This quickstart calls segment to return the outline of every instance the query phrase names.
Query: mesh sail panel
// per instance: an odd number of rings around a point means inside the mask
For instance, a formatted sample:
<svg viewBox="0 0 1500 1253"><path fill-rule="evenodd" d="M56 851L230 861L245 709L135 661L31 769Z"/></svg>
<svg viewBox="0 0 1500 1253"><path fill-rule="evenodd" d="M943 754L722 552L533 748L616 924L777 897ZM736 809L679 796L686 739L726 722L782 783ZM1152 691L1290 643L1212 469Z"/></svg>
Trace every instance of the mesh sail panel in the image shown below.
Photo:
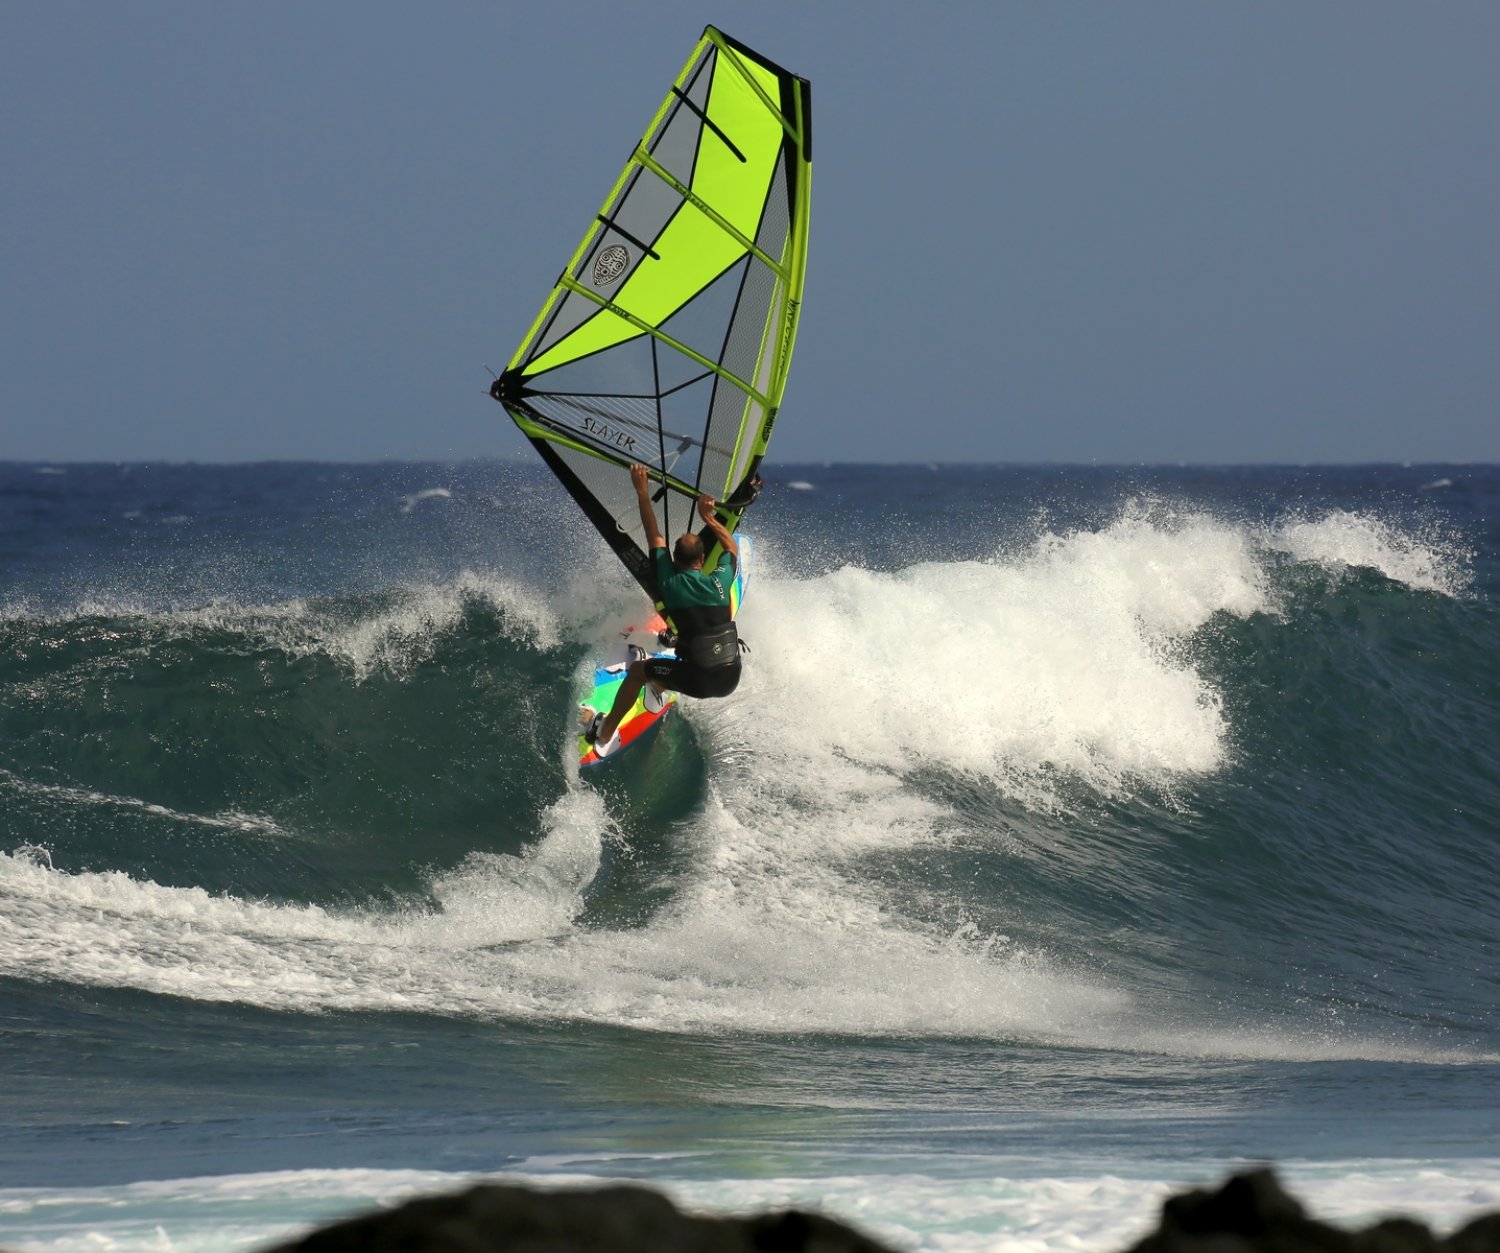
<svg viewBox="0 0 1500 1253"><path fill-rule="evenodd" d="M783 393L802 299L810 180L809 84L709 26L651 122L513 358L492 389L574 498L643 585L652 590L629 465L645 463L659 485L657 516L667 537L691 524L693 500L700 491L724 501L753 472L765 450ZM719 518L732 531L743 506L720 505Z"/></svg>

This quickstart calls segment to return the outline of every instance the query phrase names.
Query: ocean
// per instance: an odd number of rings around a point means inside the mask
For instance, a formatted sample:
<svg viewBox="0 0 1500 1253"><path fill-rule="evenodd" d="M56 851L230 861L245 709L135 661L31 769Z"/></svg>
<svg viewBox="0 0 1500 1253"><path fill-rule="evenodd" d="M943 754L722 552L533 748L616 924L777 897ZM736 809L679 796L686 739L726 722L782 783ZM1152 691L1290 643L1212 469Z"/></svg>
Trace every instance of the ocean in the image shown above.
<svg viewBox="0 0 1500 1253"><path fill-rule="evenodd" d="M753 653L731 699L684 703L653 741L579 780L568 733L589 665L643 602L539 465L0 465L0 1246L17 1251L251 1249L334 1218L478 1180L645 1182L703 1213L814 1206L904 1250L1118 1250L1147 1231L1165 1195L1266 1160L1317 1217L1354 1225L1403 1211L1446 1232L1500 1199L1500 466L1246 467L770 466L768 491L746 517L758 558L740 624Z"/></svg>

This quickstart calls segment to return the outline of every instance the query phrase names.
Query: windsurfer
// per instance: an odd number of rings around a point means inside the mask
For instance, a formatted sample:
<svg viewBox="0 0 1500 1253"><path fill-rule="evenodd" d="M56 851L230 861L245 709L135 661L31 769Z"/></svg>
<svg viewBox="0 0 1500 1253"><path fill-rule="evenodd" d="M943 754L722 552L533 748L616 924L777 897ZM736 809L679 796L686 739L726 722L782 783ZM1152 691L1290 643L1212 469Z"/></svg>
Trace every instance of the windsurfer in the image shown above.
<svg viewBox="0 0 1500 1253"><path fill-rule="evenodd" d="M677 628L676 658L645 658L631 663L608 715L597 715L585 733L590 742L607 745L647 682L658 693L668 690L699 698L728 696L737 686L741 676L740 650L731 610L730 593L739 551L735 539L714 514L716 501L708 495L699 495L697 509L708 531L724 550L712 574L704 574L705 545L701 536L688 531L676 540L670 558L650 497L649 470L637 463L630 472L664 610Z"/></svg>

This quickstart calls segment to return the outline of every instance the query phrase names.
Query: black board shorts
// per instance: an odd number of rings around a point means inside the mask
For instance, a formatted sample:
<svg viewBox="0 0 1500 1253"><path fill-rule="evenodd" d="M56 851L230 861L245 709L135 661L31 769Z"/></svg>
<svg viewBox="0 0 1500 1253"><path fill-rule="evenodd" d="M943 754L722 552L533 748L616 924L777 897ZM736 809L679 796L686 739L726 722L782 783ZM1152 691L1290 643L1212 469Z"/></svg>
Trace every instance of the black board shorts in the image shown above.
<svg viewBox="0 0 1500 1253"><path fill-rule="evenodd" d="M705 669L678 658L649 658L644 667L646 677L677 693L694 698L710 698L727 696L735 690L741 678L741 664L738 659L726 665Z"/></svg>

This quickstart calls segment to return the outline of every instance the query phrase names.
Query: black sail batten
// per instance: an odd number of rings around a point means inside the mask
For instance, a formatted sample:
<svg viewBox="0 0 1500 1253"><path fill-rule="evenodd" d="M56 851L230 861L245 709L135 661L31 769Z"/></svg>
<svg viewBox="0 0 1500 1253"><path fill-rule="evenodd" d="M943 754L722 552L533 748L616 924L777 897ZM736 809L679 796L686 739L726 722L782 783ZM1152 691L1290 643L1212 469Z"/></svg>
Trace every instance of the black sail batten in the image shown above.
<svg viewBox="0 0 1500 1253"><path fill-rule="evenodd" d="M685 93L674 86L672 90L674 95L688 108L696 114L713 133L717 135L730 151L742 162L747 159L730 137Z"/></svg>

